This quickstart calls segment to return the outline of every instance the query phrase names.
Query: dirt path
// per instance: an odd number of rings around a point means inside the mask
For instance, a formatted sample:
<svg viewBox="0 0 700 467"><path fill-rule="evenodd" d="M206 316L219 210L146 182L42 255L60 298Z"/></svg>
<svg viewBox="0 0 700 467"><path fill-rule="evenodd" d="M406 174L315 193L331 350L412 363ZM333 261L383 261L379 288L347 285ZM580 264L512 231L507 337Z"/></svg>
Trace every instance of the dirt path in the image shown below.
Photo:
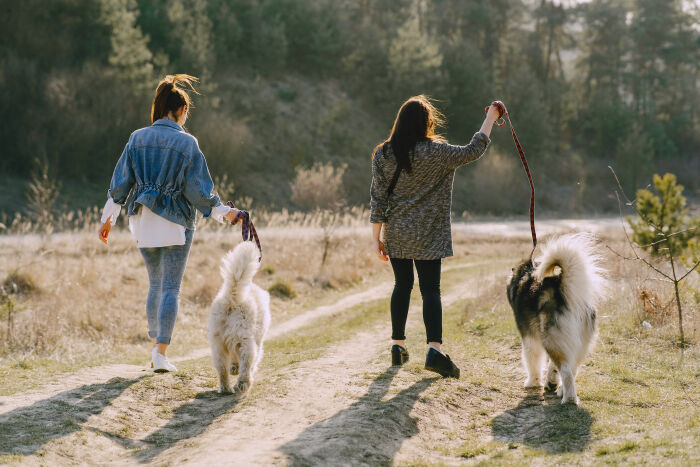
<svg viewBox="0 0 700 467"><path fill-rule="evenodd" d="M85 368L72 375L66 376L50 383L42 388L12 395L0 397L0 422L3 414L22 407L28 406L38 401L56 396L62 392L85 385L104 383L114 378L135 378L148 373L147 365L112 364L97 367ZM318 319L388 295L393 287L391 282L384 282L368 289L345 296L331 304L317 307L281 323L273 323L266 339L272 339L306 326ZM193 351L184 356L171 359L175 363L202 358L209 355L209 348L201 348ZM469 267L478 267L489 262L476 262L452 264L444 267L443 272Z"/></svg>
<svg viewBox="0 0 700 467"><path fill-rule="evenodd" d="M56 395L61 392L88 384L104 383L114 378L131 378L140 376L147 372L147 365L113 364L82 369L76 373L52 382L40 389L12 395L0 397L0 415L16 409ZM382 283L370 289L351 294L341 298L333 304L321 306L303 313L287 321L280 323L273 323L266 339L271 339L300 328L323 316L333 314L366 302L386 295L391 289L391 283ZM181 362L201 358L209 355L209 348L197 349L182 357L173 358L172 362Z"/></svg>
<svg viewBox="0 0 700 467"><path fill-rule="evenodd" d="M437 380L427 375L417 383L387 368L386 341L388 322L357 334L325 350L320 358L297 363L283 375L263 375L279 379L278 390L260 394L238 408L235 398L218 396L213 390L193 394L193 399L175 409L176 414L168 422L156 416L162 405L160 399L169 397L167 389L137 393L126 389L150 373L142 367L131 365L111 365L84 370L42 389L0 399L0 424L10 427L16 419L26 431L14 434L27 462L83 463L99 452L99 464L152 463L158 465L218 463L235 460L237 465L292 463L343 463L354 450L365 449L368 442L372 444L370 464L393 458L404 441L419 432L416 423L410 416L411 409L424 389ZM278 336L311 323L314 319L349 308L387 293L392 284L380 284L370 289L347 296L330 306L318 307L276 327L270 334ZM444 307L472 295L471 289L457 286L443 296ZM389 408L393 415L386 430L377 432L376 424L366 422ZM414 305L409 316L409 326L422 326L419 305ZM62 419L55 414L60 410L71 411L75 414L55 426L46 426L46 420ZM475 265L455 264L449 270ZM421 360L424 356L418 351L411 358ZM390 389L397 394L385 401ZM337 445L337 449L328 449L329 443ZM25 421L36 417L36 424Z"/></svg>
<svg viewBox="0 0 700 467"><path fill-rule="evenodd" d="M276 394L266 395L238 412L225 415L197 438L180 442L158 456L151 459L155 464L186 465L220 464L224 460L235 460L237 465L262 465L282 463L336 465L346 463L349 458L357 459L357 449L374 453L365 461L371 464L391 458L401 447L402 442L417 433L417 426L410 416L411 408L424 389L437 379L428 374L417 384L397 377L397 369L388 368L386 336L390 331L389 323L383 323L327 350L321 358L303 362L284 377L283 398ZM404 421L391 417L384 432L368 421L382 412L382 406L392 405L392 415L398 414ZM474 295L469 288L456 287L442 298L444 307ZM413 305L409 315L409 326L422 326L420 305ZM383 400L391 388L398 393L388 401ZM424 354L415 351L412 359L422 360ZM368 442L375 449L368 449Z"/></svg>

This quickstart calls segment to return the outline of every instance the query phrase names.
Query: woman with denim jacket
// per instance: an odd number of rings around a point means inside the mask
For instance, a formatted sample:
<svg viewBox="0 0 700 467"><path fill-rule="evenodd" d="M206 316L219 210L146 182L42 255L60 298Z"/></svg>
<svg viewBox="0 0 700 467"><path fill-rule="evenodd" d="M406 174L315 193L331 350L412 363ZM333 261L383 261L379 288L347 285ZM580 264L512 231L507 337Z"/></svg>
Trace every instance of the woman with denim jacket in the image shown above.
<svg viewBox="0 0 700 467"><path fill-rule="evenodd" d="M133 131L115 168L108 193L109 198L103 210L99 238L106 244L111 226L115 224L122 205L126 204L130 228L145 262L149 277L149 289L146 306L149 337L153 340L152 365L155 372L177 371L165 356L166 348L170 343L178 308L178 296L194 234L197 209L206 217L211 217L221 222L234 220L238 211L222 204L218 196L213 193L213 182L196 138L183 130L191 103L188 93L177 86L177 82L186 83L192 90L197 78L187 75L167 75L158 85L151 111L152 126Z"/></svg>

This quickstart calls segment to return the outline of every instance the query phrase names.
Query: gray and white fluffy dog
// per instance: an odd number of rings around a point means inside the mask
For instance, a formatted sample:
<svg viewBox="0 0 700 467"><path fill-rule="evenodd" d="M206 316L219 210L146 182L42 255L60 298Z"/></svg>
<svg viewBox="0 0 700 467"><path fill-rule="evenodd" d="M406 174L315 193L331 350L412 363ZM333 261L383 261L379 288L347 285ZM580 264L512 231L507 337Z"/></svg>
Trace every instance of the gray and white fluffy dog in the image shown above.
<svg viewBox="0 0 700 467"><path fill-rule="evenodd" d="M526 260L513 270L507 288L508 298L514 313L517 326L522 338L522 357L528 375L525 387L542 387L542 375L547 359L546 390L556 390L563 403L571 402L578 404L575 382L578 367L583 361L594 343L597 334L596 309L606 292L605 272L601 266L602 259L595 251L595 242L593 236L586 234L574 234L557 237L542 247L540 257L533 262Z"/></svg>
<svg viewBox="0 0 700 467"><path fill-rule="evenodd" d="M221 272L223 283L211 306L209 322L209 335L213 364L218 373L220 386L219 392L233 392L229 383L229 374L238 375L235 393L243 394L250 389L257 367L263 356L263 341L270 324L269 294L251 281L259 268L259 253L253 242L242 242L222 258Z"/></svg>

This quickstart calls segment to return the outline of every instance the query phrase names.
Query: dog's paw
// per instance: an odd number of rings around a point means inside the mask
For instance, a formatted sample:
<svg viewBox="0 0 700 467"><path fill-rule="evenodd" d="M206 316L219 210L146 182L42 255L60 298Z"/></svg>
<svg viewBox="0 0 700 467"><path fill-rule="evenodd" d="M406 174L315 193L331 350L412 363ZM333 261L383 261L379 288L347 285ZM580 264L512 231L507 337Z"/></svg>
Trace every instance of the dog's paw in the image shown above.
<svg viewBox="0 0 700 467"><path fill-rule="evenodd" d="M538 388L542 386L541 382L538 380L529 378L525 381L524 386L526 388Z"/></svg>
<svg viewBox="0 0 700 467"><path fill-rule="evenodd" d="M232 364L230 370L230 374L233 375L238 375L239 373L239 368L237 364Z"/></svg>
<svg viewBox="0 0 700 467"><path fill-rule="evenodd" d="M576 396L572 397L563 397L561 403L562 405L567 404L579 405L579 398Z"/></svg>
<svg viewBox="0 0 700 467"><path fill-rule="evenodd" d="M232 394L233 392L231 388L229 387L221 387L218 389L218 393L221 394Z"/></svg>
<svg viewBox="0 0 700 467"><path fill-rule="evenodd" d="M243 381L239 380L236 385L235 392L238 394L245 394L250 388L252 383L251 382L247 380L243 380Z"/></svg>

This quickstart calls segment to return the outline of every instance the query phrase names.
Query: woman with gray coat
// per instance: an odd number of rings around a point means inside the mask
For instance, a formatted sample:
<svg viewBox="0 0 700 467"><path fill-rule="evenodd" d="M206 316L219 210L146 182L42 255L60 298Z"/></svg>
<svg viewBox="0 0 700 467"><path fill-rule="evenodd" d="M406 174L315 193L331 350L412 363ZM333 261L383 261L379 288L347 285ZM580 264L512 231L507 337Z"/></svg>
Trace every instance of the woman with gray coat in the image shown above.
<svg viewBox="0 0 700 467"><path fill-rule="evenodd" d="M399 110L390 137L376 147L372 157L372 174L370 214L376 251L380 258L391 263L396 278L391 300L392 336L392 365L400 365L408 361L408 352L405 346L405 329L411 292L414 280L413 265L416 267L423 304L423 317L429 346L425 368L447 377L459 377L459 369L441 349L442 339L442 311L440 293L441 258L453 256L450 218L452 191L455 171L458 167L477 160L486 151L492 126L499 116L498 107L491 105L480 130L466 146L451 145L434 132L443 121L443 117L426 96L419 95L408 99Z"/></svg>

